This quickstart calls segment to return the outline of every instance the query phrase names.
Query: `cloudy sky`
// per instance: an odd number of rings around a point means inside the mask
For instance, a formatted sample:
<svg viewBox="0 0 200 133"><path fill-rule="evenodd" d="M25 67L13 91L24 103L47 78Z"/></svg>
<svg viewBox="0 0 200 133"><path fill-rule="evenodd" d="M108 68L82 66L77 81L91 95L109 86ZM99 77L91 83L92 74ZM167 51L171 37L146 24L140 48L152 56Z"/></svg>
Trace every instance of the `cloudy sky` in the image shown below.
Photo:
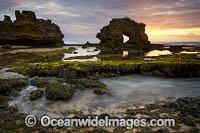
<svg viewBox="0 0 200 133"><path fill-rule="evenodd" d="M61 27L61 29L65 36L64 40L67 42L84 42L89 41L94 42L98 42L98 39L96 39L96 33L100 31L103 26L107 25L112 18L118 18L127 16L139 22L143 22L147 25L146 30L151 41L200 41L200 0L50 0L0 0L0 20L2 20L4 14L10 15L14 21L15 18L14 13L15 10L31 10L36 12L38 18L50 19Z"/></svg>

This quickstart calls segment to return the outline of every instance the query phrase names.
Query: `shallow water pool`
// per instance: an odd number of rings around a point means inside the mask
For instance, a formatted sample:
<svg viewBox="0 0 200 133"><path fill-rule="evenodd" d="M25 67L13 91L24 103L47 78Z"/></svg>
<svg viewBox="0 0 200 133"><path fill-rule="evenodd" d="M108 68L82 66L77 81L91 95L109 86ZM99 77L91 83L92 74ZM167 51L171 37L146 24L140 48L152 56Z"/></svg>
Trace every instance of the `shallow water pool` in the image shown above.
<svg viewBox="0 0 200 133"><path fill-rule="evenodd" d="M101 81L107 85L113 96L103 95L105 96L99 96L93 93L93 90L89 89L84 91L77 91L74 95L70 101L49 101L44 97L36 101L29 101L29 93L37 88L33 86L28 86L21 92L21 96L14 98L9 104L13 106L17 106L20 111L26 113L30 114L34 114L38 116L43 116L41 115L47 114L54 117L65 117L69 115L76 110L81 110L89 114L110 113L108 114L123 112L126 108L124 107L134 104L145 104L152 103L160 101L165 101L170 98L175 100L177 98L189 96L200 96L200 78L176 79L171 79L151 77L147 76L135 75L131 75L129 76L125 76L113 78L102 79Z"/></svg>

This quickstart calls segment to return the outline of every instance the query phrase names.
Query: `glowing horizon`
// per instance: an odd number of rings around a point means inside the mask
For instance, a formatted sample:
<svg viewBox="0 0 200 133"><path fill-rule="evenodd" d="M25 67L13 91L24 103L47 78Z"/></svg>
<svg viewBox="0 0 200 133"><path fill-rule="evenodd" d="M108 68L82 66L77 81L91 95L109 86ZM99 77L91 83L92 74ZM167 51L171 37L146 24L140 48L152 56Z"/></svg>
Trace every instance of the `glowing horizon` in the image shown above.
<svg viewBox="0 0 200 133"><path fill-rule="evenodd" d="M170 40L170 42L200 42L200 38L197 36L200 36L200 28L184 28L186 29L176 28L163 29L149 28L147 26L146 30L146 34L147 32L150 41L165 42L169 42L169 38ZM184 37L184 41L183 39Z"/></svg>
<svg viewBox="0 0 200 133"><path fill-rule="evenodd" d="M100 40L96 39L96 35L100 30L103 26L108 25L109 21L113 18L121 18L127 16L138 22L142 22L146 24L146 32L148 35L150 41L156 41L179 42L200 42L200 0L178 0L174 1L170 0L145 0L100 0L75 0L71 1L61 0L52 1L30 0L10 0L6 1L2 1L0 7L1 20L3 19L3 15L10 15L13 21L15 19L14 14L14 10L31 10L35 12L38 18L51 19L55 23L60 26L61 30L65 36L64 41L67 42L97 42Z"/></svg>

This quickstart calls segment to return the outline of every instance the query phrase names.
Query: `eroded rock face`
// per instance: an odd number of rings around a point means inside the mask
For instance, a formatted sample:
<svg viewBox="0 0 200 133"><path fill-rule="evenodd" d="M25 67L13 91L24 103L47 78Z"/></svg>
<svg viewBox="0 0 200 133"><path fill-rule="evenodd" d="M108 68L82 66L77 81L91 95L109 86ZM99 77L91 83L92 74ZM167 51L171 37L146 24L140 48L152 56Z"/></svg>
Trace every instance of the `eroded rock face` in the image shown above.
<svg viewBox="0 0 200 133"><path fill-rule="evenodd" d="M148 37L146 33L145 32L145 24L141 23L138 23L131 19L126 17L127 18L116 18L111 20L109 25L102 28L100 32L101 33L98 33L96 37L102 41L99 43L104 43L104 44L112 42L113 43L118 44L123 43L123 35L125 35L129 37L129 41L126 43L135 45L144 46L150 44L149 40L148 42Z"/></svg>
<svg viewBox="0 0 200 133"><path fill-rule="evenodd" d="M22 14L19 10L15 11L16 20L13 23L9 16L4 15L4 21L0 21L0 45L3 44L22 45L52 45L64 42L62 40L64 36L62 33L60 29L57 25L53 23L49 20L37 19L35 13L31 11L22 11Z"/></svg>

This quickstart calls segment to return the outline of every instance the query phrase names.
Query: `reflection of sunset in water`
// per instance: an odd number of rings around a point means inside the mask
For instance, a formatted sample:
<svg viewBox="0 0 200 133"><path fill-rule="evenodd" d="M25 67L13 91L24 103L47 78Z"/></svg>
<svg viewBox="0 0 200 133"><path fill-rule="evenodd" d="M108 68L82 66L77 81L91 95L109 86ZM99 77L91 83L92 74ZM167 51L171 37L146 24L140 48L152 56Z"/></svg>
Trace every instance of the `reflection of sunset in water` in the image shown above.
<svg viewBox="0 0 200 133"><path fill-rule="evenodd" d="M150 57L155 56L168 55L172 54L173 53L167 50L161 50L163 51L158 50L154 50L152 51L151 51L145 54L147 55L144 56Z"/></svg>
<svg viewBox="0 0 200 133"><path fill-rule="evenodd" d="M200 52L191 52L187 51L183 51L179 53L182 54L200 54Z"/></svg>
<svg viewBox="0 0 200 133"><path fill-rule="evenodd" d="M127 57L128 56L128 52L129 51L125 50L123 52L123 57Z"/></svg>

